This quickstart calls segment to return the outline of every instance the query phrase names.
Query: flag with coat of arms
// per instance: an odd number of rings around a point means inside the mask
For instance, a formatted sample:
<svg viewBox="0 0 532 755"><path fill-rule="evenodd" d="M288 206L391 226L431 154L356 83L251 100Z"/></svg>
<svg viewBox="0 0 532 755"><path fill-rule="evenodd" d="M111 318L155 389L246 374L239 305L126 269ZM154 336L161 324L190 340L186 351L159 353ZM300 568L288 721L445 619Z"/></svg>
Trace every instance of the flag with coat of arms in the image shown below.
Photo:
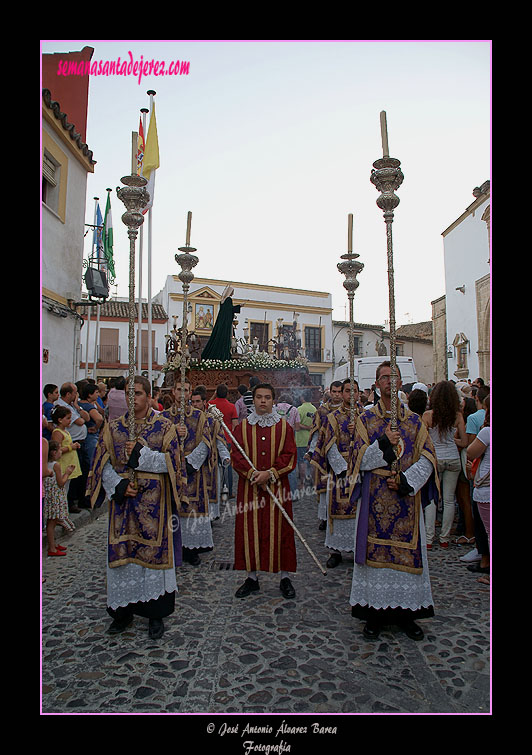
<svg viewBox="0 0 532 755"><path fill-rule="evenodd" d="M152 110L145 147L141 175L148 180L146 188L150 195L150 200L141 213L145 214L150 210L153 204L154 194L155 174L160 165L159 160L159 149L155 110L155 103L153 103Z"/></svg>
<svg viewBox="0 0 532 755"><path fill-rule="evenodd" d="M114 281L115 277L115 272L113 256L113 227L110 198L110 191L108 194L103 225L103 246L104 256L106 260L110 281Z"/></svg>

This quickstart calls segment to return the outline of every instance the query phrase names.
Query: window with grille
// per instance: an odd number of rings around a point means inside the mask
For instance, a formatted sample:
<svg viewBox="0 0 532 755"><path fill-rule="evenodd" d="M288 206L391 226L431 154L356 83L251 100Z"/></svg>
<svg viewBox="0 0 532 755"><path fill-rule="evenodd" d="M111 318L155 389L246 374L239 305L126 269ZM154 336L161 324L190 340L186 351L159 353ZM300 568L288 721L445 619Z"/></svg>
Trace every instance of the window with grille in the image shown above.
<svg viewBox="0 0 532 755"><path fill-rule="evenodd" d="M314 362L318 362L322 361L321 354L321 327L305 327L305 355L308 360Z"/></svg>

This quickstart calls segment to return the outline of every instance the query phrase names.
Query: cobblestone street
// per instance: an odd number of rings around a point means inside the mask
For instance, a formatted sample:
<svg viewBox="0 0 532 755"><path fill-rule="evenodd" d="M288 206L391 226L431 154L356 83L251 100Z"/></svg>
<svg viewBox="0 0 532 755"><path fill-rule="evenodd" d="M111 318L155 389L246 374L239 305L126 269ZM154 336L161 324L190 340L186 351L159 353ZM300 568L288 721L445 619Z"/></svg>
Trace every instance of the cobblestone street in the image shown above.
<svg viewBox="0 0 532 755"><path fill-rule="evenodd" d="M175 613L165 621L166 632L161 640L149 640L147 619L136 617L128 630L114 638L105 633L111 621L106 612L106 560L107 516L105 512L59 542L69 547L66 558L50 558L43 549L42 622L42 713L154 713L268 714L423 713L490 713L490 593L459 559L469 548L454 546L446 552L436 546L429 554L436 617L420 622L426 636L416 643L396 627L385 627L377 641L367 641L362 634L363 623L352 618L349 603L353 557L350 553L339 566L323 576L297 539L298 571L293 580L297 598L288 601L281 596L278 575L260 574L260 591L240 601L233 596L246 575L232 570L234 518L228 514L213 523L215 550L201 555L202 563L196 567L186 564L178 569L178 590ZM329 554L323 543L325 533L318 530L314 497L294 503L295 523L324 566Z"/></svg>

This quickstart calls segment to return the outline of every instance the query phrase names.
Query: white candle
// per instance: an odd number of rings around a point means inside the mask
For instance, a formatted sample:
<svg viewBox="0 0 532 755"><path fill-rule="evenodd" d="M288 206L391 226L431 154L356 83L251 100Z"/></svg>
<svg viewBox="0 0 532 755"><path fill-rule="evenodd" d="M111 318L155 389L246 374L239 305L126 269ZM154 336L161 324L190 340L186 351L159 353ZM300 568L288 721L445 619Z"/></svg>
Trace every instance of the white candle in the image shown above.
<svg viewBox="0 0 532 755"><path fill-rule="evenodd" d="M380 114L381 133L383 152L383 157L389 157L388 135L387 130L387 125L386 112L382 110Z"/></svg>
<svg viewBox="0 0 532 755"><path fill-rule="evenodd" d="M187 227L186 242L186 246L190 246L190 240L191 222L191 218L192 214L189 210L187 217Z"/></svg>
<svg viewBox="0 0 532 755"><path fill-rule="evenodd" d="M348 252L352 252L352 243L353 223L353 215L351 212L348 216Z"/></svg>

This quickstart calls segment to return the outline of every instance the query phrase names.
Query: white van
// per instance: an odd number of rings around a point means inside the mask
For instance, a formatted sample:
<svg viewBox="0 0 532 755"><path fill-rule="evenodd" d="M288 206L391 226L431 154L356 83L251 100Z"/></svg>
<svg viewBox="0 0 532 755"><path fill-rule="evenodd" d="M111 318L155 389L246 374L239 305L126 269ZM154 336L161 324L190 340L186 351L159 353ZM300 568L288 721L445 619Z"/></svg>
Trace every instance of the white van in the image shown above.
<svg viewBox="0 0 532 755"><path fill-rule="evenodd" d="M378 366L384 361L389 361L388 356L373 356L371 357L355 357L354 362L354 378L357 382L360 390L369 389L375 383L376 371ZM415 365L412 357L397 356L396 362L401 374L401 380L403 384L414 383L418 381ZM334 375L334 381L340 380L342 381L350 377L349 372L349 362L336 368Z"/></svg>

